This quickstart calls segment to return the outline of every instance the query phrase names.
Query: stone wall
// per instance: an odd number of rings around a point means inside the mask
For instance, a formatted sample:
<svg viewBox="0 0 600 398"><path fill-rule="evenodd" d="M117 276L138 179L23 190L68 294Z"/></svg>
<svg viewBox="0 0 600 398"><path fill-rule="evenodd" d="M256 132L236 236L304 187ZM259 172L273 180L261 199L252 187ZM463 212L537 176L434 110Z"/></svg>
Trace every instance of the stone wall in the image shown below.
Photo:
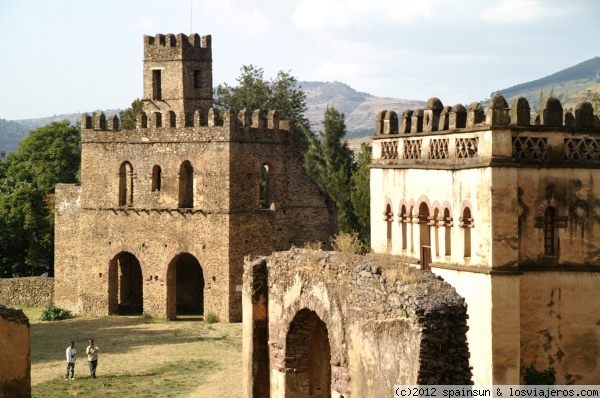
<svg viewBox="0 0 600 398"><path fill-rule="evenodd" d="M244 313L243 350L244 393L246 397L258 397L270 390L271 397L306 396L329 388L332 397L346 397L387 396L393 393L393 384L470 384L469 353L466 341L466 304L450 285L428 272L415 270L402 265L394 256L357 256L338 253L295 249L245 263L243 302Z"/></svg>
<svg viewBox="0 0 600 398"><path fill-rule="evenodd" d="M25 277L21 278L0 278L0 302L9 305L19 305L41 307L46 306L49 302L53 300L54 290L54 278L34 277Z"/></svg>
<svg viewBox="0 0 600 398"><path fill-rule="evenodd" d="M0 304L0 396L5 397L31 397L30 332L30 327L28 319L21 310L12 309Z"/></svg>

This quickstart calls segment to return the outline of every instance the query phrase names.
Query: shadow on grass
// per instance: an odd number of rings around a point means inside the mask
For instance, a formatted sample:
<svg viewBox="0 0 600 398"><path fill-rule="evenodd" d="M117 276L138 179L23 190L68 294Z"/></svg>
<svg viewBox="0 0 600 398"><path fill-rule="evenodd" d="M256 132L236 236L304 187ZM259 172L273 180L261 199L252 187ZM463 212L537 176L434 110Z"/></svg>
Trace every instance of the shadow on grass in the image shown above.
<svg viewBox="0 0 600 398"><path fill-rule="evenodd" d="M207 375L219 369L215 362L203 360L192 360L194 361L175 362L135 374L126 373L117 375L99 375L97 379L81 378L66 382L61 378L56 378L32 387L32 397L48 397L89 396L98 397L153 396L164 397L179 396L196 388L202 383Z"/></svg>
<svg viewBox="0 0 600 398"><path fill-rule="evenodd" d="M236 342L228 334L227 330L219 330L212 325L196 322L190 323L189 327L181 328L182 322L176 322L171 326L169 322L155 322L161 326L159 329L146 327L146 323L155 323L141 316L111 316L100 318L77 318L54 322L31 324L32 342L31 358L33 365L50 360L62 360L69 341L73 339L82 359L89 338L93 338L103 354L118 353L125 353L138 350L141 346L186 344L201 341L213 341L220 345L228 347L237 347Z"/></svg>

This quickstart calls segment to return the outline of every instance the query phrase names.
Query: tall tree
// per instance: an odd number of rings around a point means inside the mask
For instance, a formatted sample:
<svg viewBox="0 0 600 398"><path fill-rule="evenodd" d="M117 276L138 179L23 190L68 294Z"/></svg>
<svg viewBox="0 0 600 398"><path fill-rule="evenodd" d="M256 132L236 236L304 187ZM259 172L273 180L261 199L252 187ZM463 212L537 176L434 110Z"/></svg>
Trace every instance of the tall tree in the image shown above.
<svg viewBox="0 0 600 398"><path fill-rule="evenodd" d="M310 140L307 152L305 156L305 167L307 171L326 194L331 198L337 209L337 227L340 232L351 232L356 230L356 221L350 197L351 185L351 178L355 168L351 152L345 140L346 131L344 115L332 107L327 107L323 123L324 128L321 139L314 138Z"/></svg>
<svg viewBox="0 0 600 398"><path fill-rule="evenodd" d="M120 112L120 129L125 130L135 129L136 124L136 120L137 114L141 112L143 108L142 100L136 99L132 102L130 107Z"/></svg>
<svg viewBox="0 0 600 398"><path fill-rule="evenodd" d="M359 237L363 242L370 243L370 165L372 153L372 149L370 145L362 144L361 151L358 156L356 170L352 176L352 184L350 196L352 205L356 218L356 226Z"/></svg>
<svg viewBox="0 0 600 398"><path fill-rule="evenodd" d="M80 162L80 138L79 129L70 125L68 121L53 123L32 131L27 138L22 141L18 149L0 162L0 277L30 275L40 268L53 269L53 192L55 184L62 182L68 183L76 181Z"/></svg>

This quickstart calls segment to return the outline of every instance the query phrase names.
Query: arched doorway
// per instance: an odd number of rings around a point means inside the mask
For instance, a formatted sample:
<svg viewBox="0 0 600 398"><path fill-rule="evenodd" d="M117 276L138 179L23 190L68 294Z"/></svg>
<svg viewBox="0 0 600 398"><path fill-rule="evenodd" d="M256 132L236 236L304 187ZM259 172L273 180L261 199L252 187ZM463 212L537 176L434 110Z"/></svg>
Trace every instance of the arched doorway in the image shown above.
<svg viewBox="0 0 600 398"><path fill-rule="evenodd" d="M114 314L120 314L137 315L143 313L143 281L140 263L134 255L128 252L120 252L111 261L109 265L109 313Z"/></svg>
<svg viewBox="0 0 600 398"><path fill-rule="evenodd" d="M167 276L167 317L171 319L175 319L177 315L200 315L204 313L204 285L205 285L202 267L197 259L192 255L188 253L183 253L176 256L171 262L168 267Z"/></svg>
<svg viewBox="0 0 600 398"><path fill-rule="evenodd" d="M294 317L290 324L286 337L286 368L295 370L286 374L286 382L285 398L316 397L331 398L331 353L327 327L315 312L305 308L299 311Z"/></svg>

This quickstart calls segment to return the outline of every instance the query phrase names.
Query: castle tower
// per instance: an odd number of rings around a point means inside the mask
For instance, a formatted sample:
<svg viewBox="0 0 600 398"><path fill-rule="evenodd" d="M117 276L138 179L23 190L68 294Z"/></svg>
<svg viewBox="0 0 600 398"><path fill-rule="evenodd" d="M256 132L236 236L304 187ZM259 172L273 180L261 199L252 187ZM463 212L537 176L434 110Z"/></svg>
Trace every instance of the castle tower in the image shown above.
<svg viewBox="0 0 600 398"><path fill-rule="evenodd" d="M197 33L187 36L183 34L158 34L154 36L144 36L144 87L143 104L145 113L174 111L178 115L185 114L188 121L192 118L193 113L198 109L204 116L213 103L212 92L212 58L211 39L210 35L200 37Z"/></svg>

